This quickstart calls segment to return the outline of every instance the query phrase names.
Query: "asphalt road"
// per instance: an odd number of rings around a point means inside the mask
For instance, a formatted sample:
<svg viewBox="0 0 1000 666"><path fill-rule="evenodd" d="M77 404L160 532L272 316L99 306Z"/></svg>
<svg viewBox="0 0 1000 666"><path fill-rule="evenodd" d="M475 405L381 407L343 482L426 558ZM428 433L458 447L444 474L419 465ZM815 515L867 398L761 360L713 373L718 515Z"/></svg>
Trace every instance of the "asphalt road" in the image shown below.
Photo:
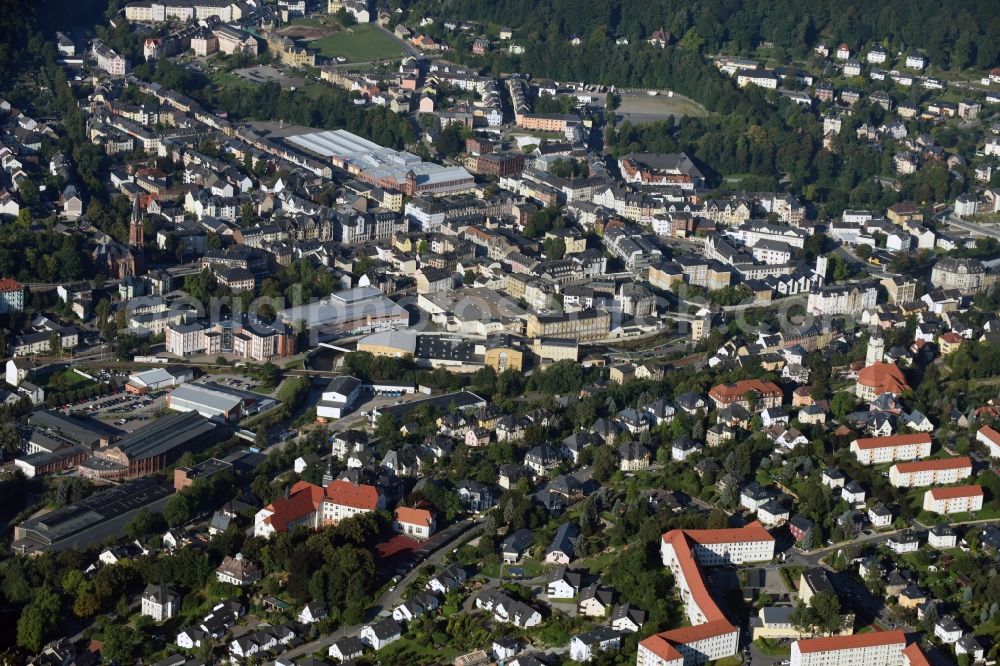
<svg viewBox="0 0 1000 666"><path fill-rule="evenodd" d="M366 623L384 612L388 612L400 603L404 591L428 565L439 566L446 554L477 535L480 529L481 518L464 520L449 527L436 535L439 540L430 542L429 546L432 550L428 551L425 559L417 565L394 586L383 593L370 608L366 616ZM365 624L343 626L321 638L288 651L280 655L283 660L292 659L322 651L324 653L331 644L343 638L357 635Z"/></svg>

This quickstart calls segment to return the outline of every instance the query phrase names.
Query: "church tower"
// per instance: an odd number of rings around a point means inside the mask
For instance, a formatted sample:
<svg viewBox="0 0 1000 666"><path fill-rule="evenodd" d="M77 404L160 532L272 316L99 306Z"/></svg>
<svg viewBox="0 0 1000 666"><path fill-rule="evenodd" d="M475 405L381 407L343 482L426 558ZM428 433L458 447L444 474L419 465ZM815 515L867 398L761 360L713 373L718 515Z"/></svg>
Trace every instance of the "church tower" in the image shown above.
<svg viewBox="0 0 1000 666"><path fill-rule="evenodd" d="M140 200L141 195L137 193L135 198L129 226L129 252L132 256L134 267L133 275L141 275L144 271L145 266L144 261L144 237L143 224Z"/></svg>
<svg viewBox="0 0 1000 666"><path fill-rule="evenodd" d="M138 249L141 253L144 243L144 235L140 203L141 195L137 193L134 202L129 229L129 245Z"/></svg>
<svg viewBox="0 0 1000 666"><path fill-rule="evenodd" d="M884 347L885 343L884 339L880 333L876 333L870 338L868 343L865 363L866 367L878 363L883 362L884 356Z"/></svg>

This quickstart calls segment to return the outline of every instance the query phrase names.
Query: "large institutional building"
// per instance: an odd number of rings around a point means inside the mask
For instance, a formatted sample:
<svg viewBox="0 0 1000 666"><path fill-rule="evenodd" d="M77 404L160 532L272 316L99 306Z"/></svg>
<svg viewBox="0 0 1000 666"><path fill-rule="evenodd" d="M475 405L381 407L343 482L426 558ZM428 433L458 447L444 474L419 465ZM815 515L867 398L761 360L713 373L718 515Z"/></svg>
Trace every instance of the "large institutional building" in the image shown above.
<svg viewBox="0 0 1000 666"><path fill-rule="evenodd" d="M648 637L639 644L636 666L681 666L720 659L737 654L739 642L739 628L733 625L713 599L704 581L702 567L772 560L776 541L758 521L741 528L712 530L673 530L663 535L661 550L664 565L670 568L681 596L690 626L664 632Z"/></svg>
<svg viewBox="0 0 1000 666"><path fill-rule="evenodd" d="M385 509L385 497L373 486L337 479L324 488L301 480L293 485L288 496L276 500L256 513L254 523L254 535L267 538L277 532L286 532L295 526L302 525L315 529L323 526L336 524L346 518L365 513Z"/></svg>
<svg viewBox="0 0 1000 666"><path fill-rule="evenodd" d="M278 319L292 327L298 327L303 321L306 328L325 330L335 334L345 333L352 334L372 333L404 328L409 325L409 314L405 309L386 297L378 288L368 286L350 289L335 293L321 301L287 309L278 313Z"/></svg>
<svg viewBox="0 0 1000 666"><path fill-rule="evenodd" d="M474 178L463 166L450 167L422 161L419 157L410 153L387 148L342 129L304 133L286 137L288 143L311 154L328 160L336 166L349 172L360 180L380 187L396 189L411 197L419 195L439 195L470 191L474 186Z"/></svg>

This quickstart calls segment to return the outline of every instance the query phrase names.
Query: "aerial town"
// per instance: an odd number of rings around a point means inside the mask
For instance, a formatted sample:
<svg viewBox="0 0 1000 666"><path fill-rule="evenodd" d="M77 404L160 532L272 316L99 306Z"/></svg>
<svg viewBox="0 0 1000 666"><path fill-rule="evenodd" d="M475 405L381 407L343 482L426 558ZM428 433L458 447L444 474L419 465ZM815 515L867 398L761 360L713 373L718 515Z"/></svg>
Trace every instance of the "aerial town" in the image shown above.
<svg viewBox="0 0 1000 666"><path fill-rule="evenodd" d="M1 0L0 36L0 660L40 666L380 665L617 666L970 666L1000 659L1000 18L988 0L767 3L522 0L114 0Z"/></svg>

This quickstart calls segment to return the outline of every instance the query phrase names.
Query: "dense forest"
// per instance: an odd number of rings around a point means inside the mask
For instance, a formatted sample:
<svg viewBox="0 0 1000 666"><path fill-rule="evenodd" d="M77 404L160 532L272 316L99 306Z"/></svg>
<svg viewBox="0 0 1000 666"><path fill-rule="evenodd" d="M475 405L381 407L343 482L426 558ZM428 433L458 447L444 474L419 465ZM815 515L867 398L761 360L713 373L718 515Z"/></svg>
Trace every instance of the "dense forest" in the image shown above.
<svg viewBox="0 0 1000 666"><path fill-rule="evenodd" d="M862 3L821 0L805 3L792 0L706 0L696 3L679 0L640 3L627 0L452 0L443 3L436 0L396 0L414 16L445 16L509 26L520 31L522 40L528 48L550 49L548 42L564 42L565 36L578 35L584 40L603 41L606 37L625 36L635 43L661 27L678 40L701 48L706 52L746 52L767 41L795 56L802 56L820 41L845 42L856 50L875 41L892 50L921 49L937 66L958 68L974 66L986 69L1000 64L1000 21L994 0L943 2L939 0L878 0ZM570 60L563 51L550 64L563 66Z"/></svg>

